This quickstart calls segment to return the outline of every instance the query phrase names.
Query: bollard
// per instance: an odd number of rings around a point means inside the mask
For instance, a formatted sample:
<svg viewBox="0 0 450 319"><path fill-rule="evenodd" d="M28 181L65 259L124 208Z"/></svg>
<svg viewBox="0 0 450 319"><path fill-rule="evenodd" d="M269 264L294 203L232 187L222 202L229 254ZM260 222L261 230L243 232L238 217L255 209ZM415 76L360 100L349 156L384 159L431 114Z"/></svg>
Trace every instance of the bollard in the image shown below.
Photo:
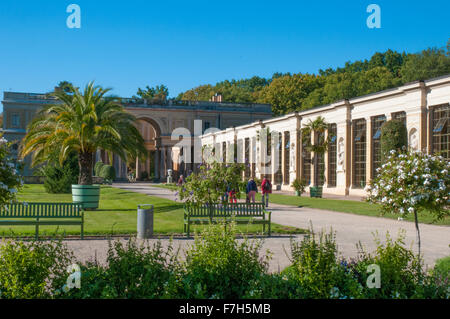
<svg viewBox="0 0 450 319"><path fill-rule="evenodd" d="M142 239L144 239L151 238L153 234L153 219L154 209L153 205L149 204L140 204L139 206L138 204L137 217L137 238Z"/></svg>

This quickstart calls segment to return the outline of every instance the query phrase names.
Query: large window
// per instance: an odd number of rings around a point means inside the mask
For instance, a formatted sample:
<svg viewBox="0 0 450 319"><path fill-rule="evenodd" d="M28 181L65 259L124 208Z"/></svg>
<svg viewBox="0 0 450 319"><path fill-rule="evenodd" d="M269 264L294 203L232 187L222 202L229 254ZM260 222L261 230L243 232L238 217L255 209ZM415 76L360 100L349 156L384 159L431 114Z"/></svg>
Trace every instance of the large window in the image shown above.
<svg viewBox="0 0 450 319"><path fill-rule="evenodd" d="M449 125L450 117L450 104L438 106L432 108L432 151L434 154L438 154L442 156L448 160L450 160L450 129Z"/></svg>
<svg viewBox="0 0 450 319"><path fill-rule="evenodd" d="M358 120L354 120L352 125L353 131L353 187L356 188L361 188L365 187L366 177L366 123L365 119L360 119Z"/></svg>
<svg viewBox="0 0 450 319"><path fill-rule="evenodd" d="M325 175L324 177L325 169L324 153L319 153L317 154L318 160L318 169L317 171L319 176L318 177L318 185L322 186L325 182ZM318 142L320 146L324 141L325 139L325 133L319 133L318 138L319 141Z"/></svg>
<svg viewBox="0 0 450 319"><path fill-rule="evenodd" d="M371 130L373 131L371 132L372 138L372 177L375 177L376 173L376 169L381 166L381 146L380 142L381 130L381 126L385 123L386 119L385 115L381 115L373 117L372 116L371 122L372 120Z"/></svg>
<svg viewBox="0 0 450 319"><path fill-rule="evenodd" d="M337 128L336 124L330 124L328 128L329 141L328 154L328 171L328 187L335 187L336 185L336 180L337 158Z"/></svg>
<svg viewBox="0 0 450 319"><path fill-rule="evenodd" d="M400 112L392 113L391 115L393 120L398 120L403 122L406 127L406 112L402 111Z"/></svg>
<svg viewBox="0 0 450 319"><path fill-rule="evenodd" d="M12 114L12 127L16 128L20 126L20 115L18 114Z"/></svg>
<svg viewBox="0 0 450 319"><path fill-rule="evenodd" d="M280 133L276 133L274 134L278 134L278 139L277 144L275 149L276 151L275 156L278 156L278 161L275 161L275 163L278 163L278 167L274 167L275 171L275 184L281 184L282 182L283 177L282 172L282 134Z"/></svg>
<svg viewBox="0 0 450 319"><path fill-rule="evenodd" d="M305 148L308 144L309 143L305 142L310 140L311 136L312 135L308 134L304 136L303 135L302 142L303 146L302 147L302 157L303 161L302 172L302 178L306 181L306 185L310 185L311 181L311 152L305 149Z"/></svg>
<svg viewBox="0 0 450 319"><path fill-rule="evenodd" d="M245 138L244 147L244 157L245 167L245 171L244 173L246 178L249 178L250 176L250 169L251 171L250 164L250 140L249 138Z"/></svg>
<svg viewBox="0 0 450 319"><path fill-rule="evenodd" d="M284 135L284 169L283 176L284 178L283 183L285 184L289 184L289 178L290 158L290 132L285 130Z"/></svg>

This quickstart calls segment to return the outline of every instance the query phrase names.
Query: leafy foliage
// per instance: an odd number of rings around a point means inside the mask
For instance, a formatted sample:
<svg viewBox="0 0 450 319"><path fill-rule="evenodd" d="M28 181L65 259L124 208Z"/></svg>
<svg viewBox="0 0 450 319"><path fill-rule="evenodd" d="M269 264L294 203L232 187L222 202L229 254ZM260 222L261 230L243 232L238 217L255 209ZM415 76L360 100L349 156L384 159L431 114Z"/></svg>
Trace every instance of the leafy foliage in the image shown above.
<svg viewBox="0 0 450 319"><path fill-rule="evenodd" d="M235 224L227 224L210 225L200 236L196 236L195 242L192 248L188 250L186 254L185 271L183 279L185 298L242 298L251 286L253 281L256 280L267 271L268 265L268 261L264 259L260 260L259 253L262 245L262 241L256 240L251 241L245 237L240 243L235 239L236 231Z"/></svg>
<svg viewBox="0 0 450 319"><path fill-rule="evenodd" d="M99 161L95 163L94 168L94 172L95 176L100 176L100 173L102 168L105 164L101 161Z"/></svg>
<svg viewBox="0 0 450 319"><path fill-rule="evenodd" d="M228 187L236 191L236 197L240 199L241 193L239 190L242 184L242 173L244 170L244 164L235 163L225 164L214 161L209 164L200 164L198 173L193 173L186 178L186 182L178 187L178 195L181 200L185 200L186 204L212 204L221 202L222 198Z"/></svg>
<svg viewBox="0 0 450 319"><path fill-rule="evenodd" d="M81 289L73 289L63 296L73 298L162 298L167 295L168 282L174 281L179 270L179 263L171 245L164 249L160 241L152 245L138 244L135 239L129 239L126 244L119 241L109 242L106 265L102 266L96 261L89 263L81 268L82 272L82 280Z"/></svg>
<svg viewBox="0 0 450 319"><path fill-rule="evenodd" d="M318 74L290 73L274 73L271 78L263 78L256 76L246 79L235 79L222 81L215 84L204 84L180 94L177 98L184 100L207 101L216 93L222 94L223 101L230 102L268 103L272 105L272 111L276 115L308 109L313 107L335 102L342 99L347 99L395 87L412 81L429 79L450 73L450 54L447 42L447 52L443 49L431 48L418 53L409 54L397 52L390 49L384 52L377 52L369 59L348 62L342 67L319 70Z"/></svg>
<svg viewBox="0 0 450 319"><path fill-rule="evenodd" d="M146 153L143 139L138 130L134 125L136 118L122 107L117 98L105 96L110 90L95 86L92 82L86 85L83 94L76 88L72 87L72 93L68 93L62 90L57 90L51 94L61 103L45 106L28 126L28 132L23 141L23 146L20 156L24 157L32 153L33 165L47 161L56 151L61 165L71 152L77 152L80 170L79 183L83 185L92 185L93 161L93 155L98 148L114 153L122 158L142 156Z"/></svg>
<svg viewBox="0 0 450 319"><path fill-rule="evenodd" d="M106 180L113 181L116 177L115 169L113 166L109 165L103 165L100 171L100 177L104 178Z"/></svg>
<svg viewBox="0 0 450 319"><path fill-rule="evenodd" d="M21 177L20 177L17 164L13 162L10 152L11 143L10 143L0 135L0 205L8 203L15 200L18 189L22 186L23 182Z"/></svg>
<svg viewBox="0 0 450 319"><path fill-rule="evenodd" d="M62 166L57 163L48 163L39 170L45 177L44 184L45 190L49 193L55 194L64 193L71 193L71 185L77 183L77 178L79 173L78 160L76 154L74 154L65 160Z"/></svg>
<svg viewBox="0 0 450 319"><path fill-rule="evenodd" d="M68 276L67 267L72 264L73 257L66 247L59 241L49 241L41 242L35 241L28 243L10 240L0 244L0 298L47 298L51 297L54 291L62 286Z"/></svg>
<svg viewBox="0 0 450 319"><path fill-rule="evenodd" d="M402 121L394 120L389 120L384 123L381 128L380 144L381 150L382 162L388 156L391 150L401 150L407 146L407 131L406 127Z"/></svg>

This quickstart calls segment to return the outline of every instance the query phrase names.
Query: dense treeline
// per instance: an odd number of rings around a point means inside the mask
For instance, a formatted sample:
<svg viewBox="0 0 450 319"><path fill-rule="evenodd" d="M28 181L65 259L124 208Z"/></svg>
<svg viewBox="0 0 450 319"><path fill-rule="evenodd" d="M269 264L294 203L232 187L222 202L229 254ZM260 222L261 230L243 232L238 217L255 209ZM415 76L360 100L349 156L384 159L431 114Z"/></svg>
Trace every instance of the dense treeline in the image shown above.
<svg viewBox="0 0 450 319"><path fill-rule="evenodd" d="M222 94L224 102L248 102L267 103L271 104L274 114L283 114L297 110L301 110L379 91L398 86L412 81L428 79L450 73L450 39L445 50L433 48L414 54L389 50L383 53L377 52L369 59L352 62L347 62L344 67L333 69L319 70L318 74L288 73L276 73L270 78L264 78L256 76L248 79L232 80L226 80L213 85L209 84L201 85L178 95L177 99L207 101L216 93Z"/></svg>

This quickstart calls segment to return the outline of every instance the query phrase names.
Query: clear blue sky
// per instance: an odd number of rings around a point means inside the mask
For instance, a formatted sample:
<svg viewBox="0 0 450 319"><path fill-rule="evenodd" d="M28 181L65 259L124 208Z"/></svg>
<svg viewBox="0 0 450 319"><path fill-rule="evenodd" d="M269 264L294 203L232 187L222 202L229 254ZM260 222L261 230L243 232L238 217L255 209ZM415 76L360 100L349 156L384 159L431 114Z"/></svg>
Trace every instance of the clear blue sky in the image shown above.
<svg viewBox="0 0 450 319"><path fill-rule="evenodd" d="M1 0L0 5L0 93L6 90L32 92L48 92L61 80L70 81L80 87L92 79L101 85L113 88L113 93L122 96L132 96L140 86L163 84L169 87L170 96L201 84L212 83L226 79L250 77L255 75L269 77L275 72L316 72L321 68L341 66L347 61L369 58L375 52L390 48L399 51L416 52L428 47L443 47L450 36L450 1L375 0L365 1L245 1L197 1L135 0L123 1L80 0L62 1L33 1ZM381 29L369 29L366 25L367 14L366 7L374 2L381 7ZM74 2L81 7L81 29L68 29L66 7Z"/></svg>

